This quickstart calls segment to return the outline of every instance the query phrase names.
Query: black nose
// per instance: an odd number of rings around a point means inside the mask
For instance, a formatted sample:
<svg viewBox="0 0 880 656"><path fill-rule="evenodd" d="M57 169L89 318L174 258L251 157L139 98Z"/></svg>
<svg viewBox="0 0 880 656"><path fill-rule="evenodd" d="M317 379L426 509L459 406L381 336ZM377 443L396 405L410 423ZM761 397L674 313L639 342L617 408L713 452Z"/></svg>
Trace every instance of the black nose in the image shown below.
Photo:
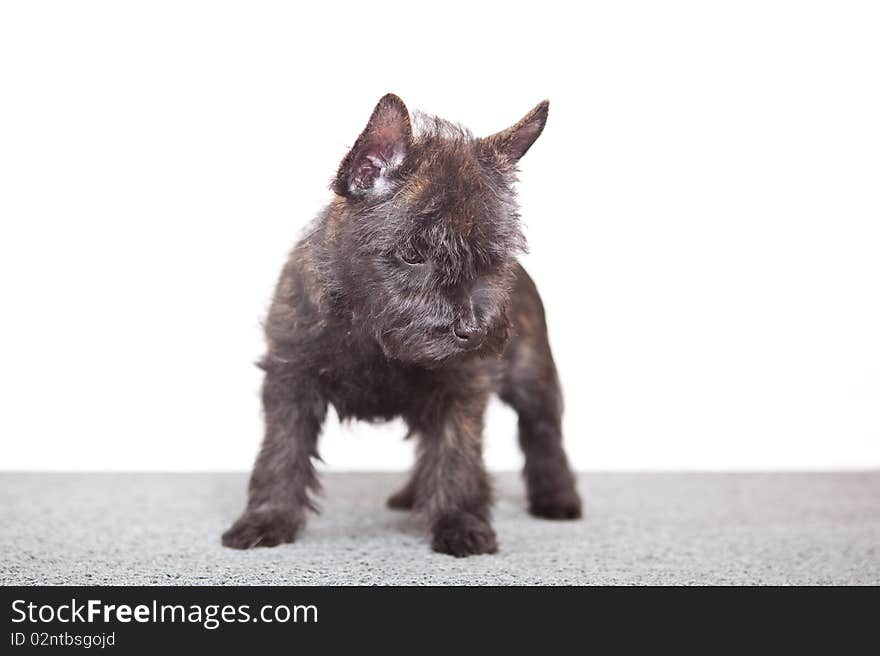
<svg viewBox="0 0 880 656"><path fill-rule="evenodd" d="M485 331L474 324L464 322L460 320L453 325L453 334L457 344L460 348L468 350L478 348L482 343L485 335Z"/></svg>

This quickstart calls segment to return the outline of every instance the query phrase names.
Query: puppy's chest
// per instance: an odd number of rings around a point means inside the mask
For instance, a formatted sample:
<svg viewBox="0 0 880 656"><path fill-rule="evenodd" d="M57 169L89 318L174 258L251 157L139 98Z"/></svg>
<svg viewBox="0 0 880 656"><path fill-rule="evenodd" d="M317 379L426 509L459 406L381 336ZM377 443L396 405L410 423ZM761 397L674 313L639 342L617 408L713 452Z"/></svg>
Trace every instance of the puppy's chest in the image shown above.
<svg viewBox="0 0 880 656"><path fill-rule="evenodd" d="M341 418L354 418L364 420L388 420L406 413L412 407L421 387L425 384L418 372L406 367L393 365L383 358L369 357L347 353L320 367L318 374L318 383L324 396L334 407Z"/></svg>

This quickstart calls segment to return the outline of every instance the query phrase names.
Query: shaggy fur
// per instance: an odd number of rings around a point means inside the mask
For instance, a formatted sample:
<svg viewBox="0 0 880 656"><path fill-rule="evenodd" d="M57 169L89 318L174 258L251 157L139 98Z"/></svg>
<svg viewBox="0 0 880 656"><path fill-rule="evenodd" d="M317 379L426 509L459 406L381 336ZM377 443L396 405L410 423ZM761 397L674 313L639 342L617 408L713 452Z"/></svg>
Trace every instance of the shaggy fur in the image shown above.
<svg viewBox="0 0 880 656"><path fill-rule="evenodd" d="M517 411L530 511L540 517L567 519L580 517L581 505L563 448L561 429L562 400L538 291L516 257L525 248L513 188L518 161L543 131L549 106L543 101L513 127L480 139L447 121L417 113L411 118L403 102L391 93L380 100L364 130L342 162L332 185L335 197L292 252L282 272L266 324L268 351L261 363L266 434L251 477L247 508L221 540L230 548L272 546L295 540L320 486L314 468L318 437L329 404L341 417L373 421L402 417L418 440L418 459L408 484L388 500L392 508L420 510L428 521L435 551L461 556L496 552L498 543L490 523L491 489L482 460L483 415L490 393L496 393Z"/></svg>

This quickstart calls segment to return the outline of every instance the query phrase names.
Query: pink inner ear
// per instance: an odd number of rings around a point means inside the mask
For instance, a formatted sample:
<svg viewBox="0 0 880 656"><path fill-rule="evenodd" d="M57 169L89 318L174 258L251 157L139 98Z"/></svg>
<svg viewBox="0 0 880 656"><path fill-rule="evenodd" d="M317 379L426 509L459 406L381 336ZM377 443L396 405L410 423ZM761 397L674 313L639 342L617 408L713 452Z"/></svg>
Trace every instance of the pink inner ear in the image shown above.
<svg viewBox="0 0 880 656"><path fill-rule="evenodd" d="M410 129L408 115L405 110L392 105L388 107L379 109L368 127L368 139L367 156L378 157L387 166L398 166L405 155L410 139Z"/></svg>
<svg viewBox="0 0 880 656"><path fill-rule="evenodd" d="M374 140L378 143L393 147L395 145L404 146L409 138L408 119L405 115L401 115L396 112L391 112L377 116L376 124L372 132Z"/></svg>
<svg viewBox="0 0 880 656"><path fill-rule="evenodd" d="M411 142L411 130L408 113L404 104L396 95L388 94L379 101L367 125L340 166L334 189L342 195L360 195L371 189L378 188L381 180L388 177L403 162Z"/></svg>
<svg viewBox="0 0 880 656"><path fill-rule="evenodd" d="M362 155L377 165L383 167L398 166L405 153L406 146L401 133L393 126L383 126L378 133L372 135L369 141L365 146Z"/></svg>
<svg viewBox="0 0 880 656"><path fill-rule="evenodd" d="M376 178L380 173L380 168L373 163L369 158L361 158L358 164L351 174L349 183L352 190L356 189L363 190L371 188L375 183Z"/></svg>
<svg viewBox="0 0 880 656"><path fill-rule="evenodd" d="M398 167L402 161L405 153L405 147L398 140L386 138L387 131L372 137L369 141L359 148L354 158L354 165L350 177L350 184L353 190L365 190L374 187L378 179L389 173Z"/></svg>
<svg viewBox="0 0 880 656"><path fill-rule="evenodd" d="M381 123L369 125L365 143L358 147L354 155L352 172L349 177L350 189L362 191L373 188L381 177L385 177L402 164L407 149L409 136L399 119L395 121L390 117L376 117L382 119Z"/></svg>

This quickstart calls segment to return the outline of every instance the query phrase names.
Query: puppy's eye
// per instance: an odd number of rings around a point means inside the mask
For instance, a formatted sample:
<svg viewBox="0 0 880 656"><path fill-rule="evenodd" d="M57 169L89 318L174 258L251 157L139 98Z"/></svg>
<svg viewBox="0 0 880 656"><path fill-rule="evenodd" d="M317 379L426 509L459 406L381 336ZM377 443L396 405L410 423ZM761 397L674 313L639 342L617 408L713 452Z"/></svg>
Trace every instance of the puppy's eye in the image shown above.
<svg viewBox="0 0 880 656"><path fill-rule="evenodd" d="M405 263L411 266L419 265L424 263L424 258L421 254L414 250L404 250L399 253L400 259Z"/></svg>

